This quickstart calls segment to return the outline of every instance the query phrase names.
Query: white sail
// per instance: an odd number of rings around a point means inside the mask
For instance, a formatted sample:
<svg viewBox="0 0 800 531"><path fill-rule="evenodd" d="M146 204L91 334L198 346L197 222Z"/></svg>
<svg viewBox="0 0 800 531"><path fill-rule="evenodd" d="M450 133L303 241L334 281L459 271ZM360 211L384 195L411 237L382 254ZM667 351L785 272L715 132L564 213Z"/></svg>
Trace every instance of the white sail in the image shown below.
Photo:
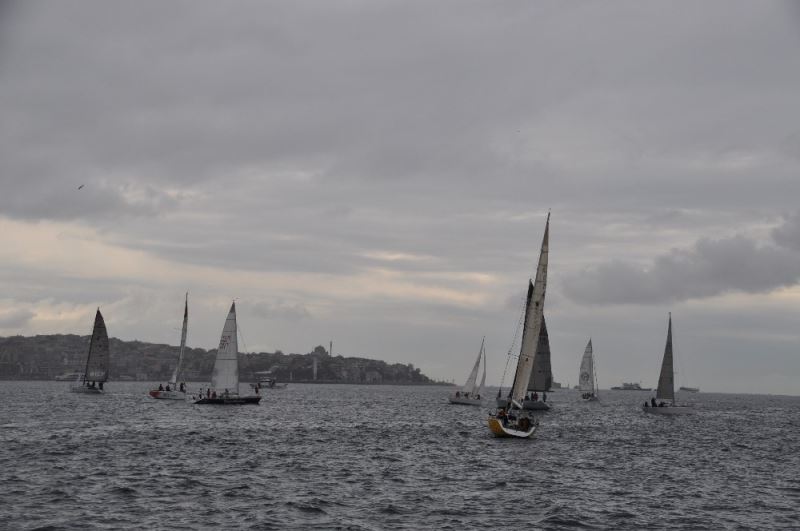
<svg viewBox="0 0 800 531"><path fill-rule="evenodd" d="M511 394L511 398L521 404L526 394L538 346L543 314L547 278L549 226L550 213L548 215L534 283L529 283L521 349L518 361Z"/></svg>
<svg viewBox="0 0 800 531"><path fill-rule="evenodd" d="M233 302L231 307L222 332L220 341L213 370L211 382L212 387L218 394L226 390L231 394L238 394L239 381L238 374L238 349L235 304Z"/></svg>
<svg viewBox="0 0 800 531"><path fill-rule="evenodd" d="M579 388L581 392L595 394L595 384L593 356L592 341L590 339L585 349L581 362L579 378Z"/></svg>
<svg viewBox="0 0 800 531"><path fill-rule="evenodd" d="M477 396L481 396L485 387L486 373L486 362L485 349L482 344L483 357L484 359L484 367L482 377L476 393Z"/></svg>
<svg viewBox="0 0 800 531"><path fill-rule="evenodd" d="M95 319L86 366L83 377L83 381L98 382L104 382L108 380L110 353L107 332L103 317L98 307Z"/></svg>
<svg viewBox="0 0 800 531"><path fill-rule="evenodd" d="M177 384L180 370L184 353L187 335L188 317L188 294L187 292L185 302L185 308L182 329L181 336L181 340L178 360L170 382L173 385Z"/></svg>
<svg viewBox="0 0 800 531"><path fill-rule="evenodd" d="M669 318L667 339L657 389L656 398L664 400L668 400L674 403L674 382L673 363L672 340L672 335L671 312Z"/></svg>
<svg viewBox="0 0 800 531"><path fill-rule="evenodd" d="M484 343L485 337L481 345L478 356L474 365L468 377L464 386L462 386L462 392L468 394L475 392L475 385L480 365Z"/></svg>

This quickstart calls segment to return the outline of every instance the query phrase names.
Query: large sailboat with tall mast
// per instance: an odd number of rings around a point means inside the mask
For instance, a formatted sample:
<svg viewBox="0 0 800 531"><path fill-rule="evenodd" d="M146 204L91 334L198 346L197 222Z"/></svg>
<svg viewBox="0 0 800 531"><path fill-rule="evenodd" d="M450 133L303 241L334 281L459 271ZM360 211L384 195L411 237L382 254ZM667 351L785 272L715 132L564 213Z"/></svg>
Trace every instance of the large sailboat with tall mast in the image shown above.
<svg viewBox="0 0 800 531"><path fill-rule="evenodd" d="M598 388L596 378L594 358L593 353L592 341L590 337L585 350L581 361L579 377L579 388L583 400L590 401L598 401Z"/></svg>
<svg viewBox="0 0 800 531"><path fill-rule="evenodd" d="M262 398L259 394L247 396L239 396L238 345L235 300L231 306L223 328L212 374L211 387L207 389L205 395L201 393L194 403L199 404L232 405L258 404Z"/></svg>
<svg viewBox="0 0 800 531"><path fill-rule="evenodd" d="M149 390L149 395L153 398L158 399L181 400L185 400L186 396L186 390L185 383L179 380L180 372L186 343L188 323L188 292L185 297L185 304L180 346L177 363L171 378L165 387L160 384L158 389Z"/></svg>
<svg viewBox="0 0 800 531"><path fill-rule="evenodd" d="M102 314L98 308L96 314L88 351L86 364L83 372L71 386L70 390L77 393L96 394L104 393L103 385L108 379L110 355L109 341L106 328Z"/></svg>
<svg viewBox="0 0 800 531"><path fill-rule="evenodd" d="M672 321L670 312L668 326L667 339L657 388L656 397L651 399L650 406L646 401L643 406L643 410L648 413L667 415L675 415L693 413L691 406L685 405L679 405L675 404L674 382L673 357L672 330Z"/></svg>
<svg viewBox="0 0 800 531"><path fill-rule="evenodd" d="M488 417L488 426L492 433L500 437L512 437L527 438L533 435L538 425L538 421L532 417L528 410L523 409L523 402L526 396L538 348L543 319L543 313L546 289L549 243L549 224L550 214L548 214L534 282L529 281L523 324L522 340L513 383L508 396L507 408L498 406L497 411Z"/></svg>
<svg viewBox="0 0 800 531"><path fill-rule="evenodd" d="M482 341L478 356L472 369L464 385L460 390L449 396L449 402L453 404L472 405L481 405L483 399L482 394L485 385L486 373L485 342L485 336ZM476 387L477 376L482 358L484 366L483 374L479 385Z"/></svg>

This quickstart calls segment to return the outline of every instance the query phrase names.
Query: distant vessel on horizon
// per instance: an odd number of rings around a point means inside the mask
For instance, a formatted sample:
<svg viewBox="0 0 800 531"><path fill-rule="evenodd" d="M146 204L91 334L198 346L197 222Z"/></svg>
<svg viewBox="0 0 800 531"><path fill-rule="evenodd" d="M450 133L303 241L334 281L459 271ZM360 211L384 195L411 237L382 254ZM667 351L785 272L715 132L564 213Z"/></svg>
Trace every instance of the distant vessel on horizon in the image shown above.
<svg viewBox="0 0 800 531"><path fill-rule="evenodd" d="M647 400L645 401L642 408L645 413L664 415L676 415L693 413L693 408L689 405L680 405L675 403L674 382L673 357L672 326L671 312L669 315L667 338L661 366L656 394L655 398L651 398L649 405Z"/></svg>
<svg viewBox="0 0 800 531"><path fill-rule="evenodd" d="M472 369L462 389L452 394L448 397L450 404L475 405L480 406L482 402L481 394L485 386L486 374L485 341L485 336L482 341L478 356ZM476 381L482 357L484 362L484 369L481 381L476 390Z"/></svg>
<svg viewBox="0 0 800 531"><path fill-rule="evenodd" d="M699 388L682 386L678 389L681 391L695 393L699 392Z"/></svg>
<svg viewBox="0 0 800 531"><path fill-rule="evenodd" d="M78 377L70 388L71 392L91 394L103 394L103 383L108 380L110 354L109 341L106 328L102 314L98 308L96 314L88 351L86 365L83 373L78 373Z"/></svg>
<svg viewBox="0 0 800 531"><path fill-rule="evenodd" d="M613 390L623 390L644 391L651 391L653 388L645 388L641 387L640 383L623 382L622 386L617 386L610 388Z"/></svg>

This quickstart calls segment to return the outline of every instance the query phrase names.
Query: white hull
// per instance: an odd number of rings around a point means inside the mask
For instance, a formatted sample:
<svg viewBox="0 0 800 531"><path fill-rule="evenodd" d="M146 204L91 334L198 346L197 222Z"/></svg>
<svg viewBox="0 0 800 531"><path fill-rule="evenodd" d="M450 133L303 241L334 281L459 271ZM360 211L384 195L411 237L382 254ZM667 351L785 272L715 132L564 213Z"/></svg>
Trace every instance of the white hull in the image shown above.
<svg viewBox="0 0 800 531"><path fill-rule="evenodd" d="M646 413L662 415L679 415L692 414L694 409L690 406L680 406L648 407L643 406L642 409Z"/></svg>
<svg viewBox="0 0 800 531"><path fill-rule="evenodd" d="M483 400L475 398L476 399L460 397L456 397L451 395L447 398L451 404L470 405L475 406L479 406L483 404Z"/></svg>

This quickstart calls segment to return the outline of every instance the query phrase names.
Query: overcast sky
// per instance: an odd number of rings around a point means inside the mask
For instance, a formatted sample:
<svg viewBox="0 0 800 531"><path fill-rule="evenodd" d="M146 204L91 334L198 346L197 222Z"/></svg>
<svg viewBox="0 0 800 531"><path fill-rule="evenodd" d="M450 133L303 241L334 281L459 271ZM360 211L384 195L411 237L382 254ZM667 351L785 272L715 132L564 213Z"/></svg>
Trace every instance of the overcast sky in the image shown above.
<svg viewBox="0 0 800 531"><path fill-rule="evenodd" d="M673 314L678 383L715 392L800 393L800 8L781 2L356 1L206 2L201 1L65 2L0 3L0 335L90 332L95 307L100 306L112 337L177 344L184 292L190 292L189 345L215 349L231 298L236 298L244 350L304 353L333 339L335 353L418 365L428 376L463 382L485 334L491 384L500 383L530 274L535 270L547 210L552 209L549 282L545 305L556 380L575 385L583 347L592 336L601 388L632 380L656 386L670 310Z"/></svg>

